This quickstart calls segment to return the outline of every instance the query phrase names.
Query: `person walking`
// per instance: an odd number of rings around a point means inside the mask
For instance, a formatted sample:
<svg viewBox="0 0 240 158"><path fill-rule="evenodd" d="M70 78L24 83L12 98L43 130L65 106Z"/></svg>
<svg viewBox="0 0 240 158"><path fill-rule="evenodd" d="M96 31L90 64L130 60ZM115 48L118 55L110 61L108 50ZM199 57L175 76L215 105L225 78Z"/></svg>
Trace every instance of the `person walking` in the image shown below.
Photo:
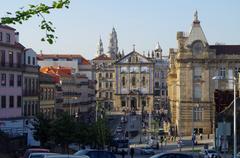
<svg viewBox="0 0 240 158"><path fill-rule="evenodd" d="M200 140L204 139L203 138L202 133L200 133Z"/></svg>
<svg viewBox="0 0 240 158"><path fill-rule="evenodd" d="M164 140L165 146L166 148L167 142L167 137L165 135Z"/></svg>
<svg viewBox="0 0 240 158"><path fill-rule="evenodd" d="M134 148L130 148L130 152L131 158L133 158L134 154Z"/></svg>

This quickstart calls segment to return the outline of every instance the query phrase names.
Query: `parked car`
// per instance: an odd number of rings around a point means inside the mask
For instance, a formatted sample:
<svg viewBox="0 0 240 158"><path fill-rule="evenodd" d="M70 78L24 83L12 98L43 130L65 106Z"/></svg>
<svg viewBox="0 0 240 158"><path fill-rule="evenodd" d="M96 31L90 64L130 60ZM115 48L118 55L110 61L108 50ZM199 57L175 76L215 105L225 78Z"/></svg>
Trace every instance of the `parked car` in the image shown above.
<svg viewBox="0 0 240 158"><path fill-rule="evenodd" d="M154 155L155 153L153 148L149 146L146 146L140 149L140 154L145 155Z"/></svg>
<svg viewBox="0 0 240 158"><path fill-rule="evenodd" d="M44 153L41 152L37 153L39 152L35 153L31 153L28 158L45 158L46 156L53 155L57 155L57 153L48 153L44 152L46 153L42 152Z"/></svg>
<svg viewBox="0 0 240 158"><path fill-rule="evenodd" d="M56 155L49 155L43 158L89 158L89 156L84 155L80 156L72 155L65 155L60 154Z"/></svg>
<svg viewBox="0 0 240 158"><path fill-rule="evenodd" d="M39 148L29 148L31 149L27 149L24 154L23 157L20 158L29 158L29 155L32 153L48 153L51 151L49 149Z"/></svg>
<svg viewBox="0 0 240 158"><path fill-rule="evenodd" d="M152 158L203 158L200 154L194 153L196 154L188 153L176 153L172 152L174 153L163 153L157 154L153 156L149 157Z"/></svg>
<svg viewBox="0 0 240 158"><path fill-rule="evenodd" d="M79 156L85 155L90 157L88 158L116 158L116 156L111 152L102 150L86 149L84 150L80 150L77 152L73 154Z"/></svg>

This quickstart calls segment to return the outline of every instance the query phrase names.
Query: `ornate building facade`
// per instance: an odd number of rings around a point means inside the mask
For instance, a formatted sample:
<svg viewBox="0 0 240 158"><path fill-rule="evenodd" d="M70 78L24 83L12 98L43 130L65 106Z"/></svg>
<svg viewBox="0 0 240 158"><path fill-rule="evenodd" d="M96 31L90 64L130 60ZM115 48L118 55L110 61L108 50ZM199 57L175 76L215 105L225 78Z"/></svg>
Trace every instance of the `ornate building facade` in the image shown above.
<svg viewBox="0 0 240 158"><path fill-rule="evenodd" d="M205 134L213 133L215 113L213 98L214 90L217 89L232 89L231 83L224 81L218 81L211 79L215 76L218 75L228 78L232 78L237 71L240 65L240 45L209 45L204 33L201 27L197 12L196 11L189 36L182 32L178 32L177 35L178 49L170 49L169 57L170 67L168 75L168 85L169 99L171 110L171 121L176 134L191 135L193 131L196 133L207 133Z"/></svg>
<svg viewBox="0 0 240 158"><path fill-rule="evenodd" d="M137 111L141 112L145 111L149 113L153 111L154 89L154 84L153 80L154 76L154 62L140 54L134 50L132 52L116 61L115 66L116 80L115 97L114 101L116 110L119 111Z"/></svg>
<svg viewBox="0 0 240 158"><path fill-rule="evenodd" d="M162 112L163 112L168 109L168 100L167 95L168 97L167 84L167 80L168 62L168 57L162 55L162 50L159 43L157 43L157 45L155 49L152 53L152 57L151 59L154 63L154 108L155 110L159 110Z"/></svg>

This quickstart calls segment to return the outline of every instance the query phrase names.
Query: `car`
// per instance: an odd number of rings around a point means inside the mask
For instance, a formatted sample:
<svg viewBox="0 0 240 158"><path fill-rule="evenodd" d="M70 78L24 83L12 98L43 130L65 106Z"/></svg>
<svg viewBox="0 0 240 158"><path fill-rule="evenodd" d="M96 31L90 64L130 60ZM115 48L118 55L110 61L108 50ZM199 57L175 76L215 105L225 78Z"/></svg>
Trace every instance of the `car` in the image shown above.
<svg viewBox="0 0 240 158"><path fill-rule="evenodd" d="M40 152L35 152L37 153L32 153L27 157L30 158L44 158L49 155L57 155L57 153L48 153L44 152L46 153L42 152L44 153Z"/></svg>
<svg viewBox="0 0 240 158"><path fill-rule="evenodd" d="M209 149L205 149L201 151L201 154L205 155L206 154L207 154L209 158L217 158L221 157L219 153L218 154L215 150Z"/></svg>
<svg viewBox="0 0 240 158"><path fill-rule="evenodd" d="M49 149L39 148L30 148L26 150L23 156L23 157L20 158L28 158L31 153L48 153L51 151Z"/></svg>
<svg viewBox="0 0 240 158"><path fill-rule="evenodd" d="M140 154L145 155L154 155L155 153L153 148L149 146L146 146L140 149Z"/></svg>
<svg viewBox="0 0 240 158"><path fill-rule="evenodd" d="M177 153L171 152L173 153L163 153L157 154L153 156L149 157L152 158L203 158L200 154L194 153L195 154L189 153Z"/></svg>
<svg viewBox="0 0 240 158"><path fill-rule="evenodd" d="M56 155L49 155L43 158L89 158L89 156L84 155L80 156L72 155L65 155L60 154Z"/></svg>
<svg viewBox="0 0 240 158"><path fill-rule="evenodd" d="M116 156L111 152L103 150L87 149L83 150L79 150L78 152L74 153L74 155L79 156L85 155L90 157L88 158L116 158Z"/></svg>

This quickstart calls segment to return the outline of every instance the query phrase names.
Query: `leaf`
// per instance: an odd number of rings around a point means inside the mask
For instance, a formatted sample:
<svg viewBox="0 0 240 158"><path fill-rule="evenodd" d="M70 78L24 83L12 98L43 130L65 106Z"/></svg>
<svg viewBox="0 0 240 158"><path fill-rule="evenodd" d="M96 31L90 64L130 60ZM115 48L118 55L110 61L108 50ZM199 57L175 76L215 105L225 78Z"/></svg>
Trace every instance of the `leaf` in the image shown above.
<svg viewBox="0 0 240 158"><path fill-rule="evenodd" d="M47 39L47 40L49 44L53 44L53 40L50 38Z"/></svg>

